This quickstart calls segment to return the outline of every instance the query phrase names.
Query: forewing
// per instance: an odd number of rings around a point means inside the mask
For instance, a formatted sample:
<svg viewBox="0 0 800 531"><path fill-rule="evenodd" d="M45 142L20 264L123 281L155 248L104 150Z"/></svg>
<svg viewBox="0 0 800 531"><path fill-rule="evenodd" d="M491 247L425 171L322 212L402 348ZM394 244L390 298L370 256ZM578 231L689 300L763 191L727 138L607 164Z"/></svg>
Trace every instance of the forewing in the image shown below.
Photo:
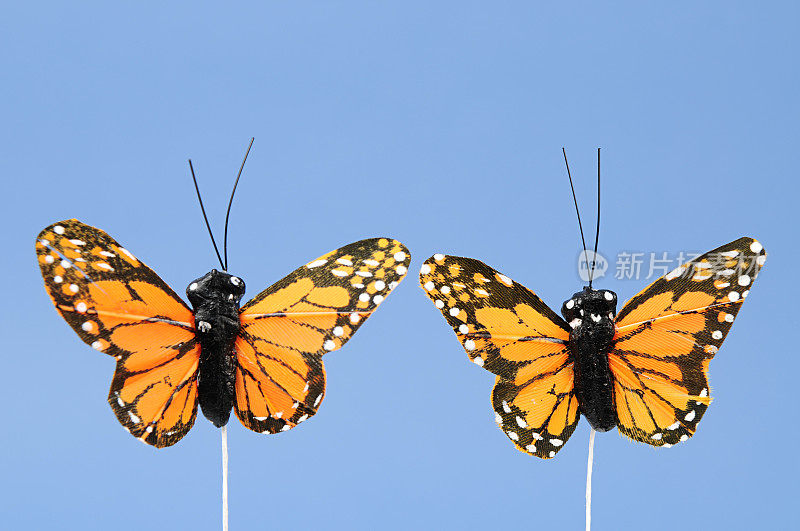
<svg viewBox="0 0 800 531"><path fill-rule="evenodd" d="M531 291L478 260L467 258L437 254L428 259L421 267L420 283L427 296L431 299L453 329L472 362L504 378L522 382L562 364L567 354L566 344L569 338L569 328L565 322Z"/></svg>
<svg viewBox="0 0 800 531"><path fill-rule="evenodd" d="M74 220L65 220L47 227L37 236L36 251L46 289L59 313L85 343L117 359L117 367L108 400L120 422L136 437L158 447L173 445L188 431L194 421L196 410L196 375L199 347L195 344L192 312L174 292L150 269L103 231Z"/></svg>
<svg viewBox="0 0 800 531"><path fill-rule="evenodd" d="M353 243L311 261L258 295L241 309L241 333L236 345L238 363L236 377L236 414L245 426L255 431L272 433L287 430L315 414L324 396L325 378L322 357L325 353L338 349L347 341L405 276L410 259L409 251L399 242L388 238L372 238Z"/></svg>
<svg viewBox="0 0 800 531"><path fill-rule="evenodd" d="M615 397L619 430L633 439L656 446L671 446L692 436L709 403L708 366L724 340L766 257L764 249L758 241L745 237L715 249L679 267L654 282L629 301L617 315L613 347L608 359L615 381Z"/></svg>

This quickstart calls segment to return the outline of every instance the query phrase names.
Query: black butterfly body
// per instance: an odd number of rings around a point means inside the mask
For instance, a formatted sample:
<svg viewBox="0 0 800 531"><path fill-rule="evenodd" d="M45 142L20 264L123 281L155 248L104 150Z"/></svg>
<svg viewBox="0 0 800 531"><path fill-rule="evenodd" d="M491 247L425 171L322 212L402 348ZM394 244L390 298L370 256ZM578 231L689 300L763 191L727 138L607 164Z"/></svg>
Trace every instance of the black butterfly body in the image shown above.
<svg viewBox="0 0 800 531"><path fill-rule="evenodd" d="M236 359L234 345L240 330L239 307L241 299L245 292L245 284L241 278L213 269L209 273L191 283L186 290L187 296L193 307L196 327L196 336L201 348L198 370L198 400L202 412L215 426L220 427L227 424L234 403Z"/></svg>
<svg viewBox="0 0 800 531"><path fill-rule="evenodd" d="M581 291L576 293L562 305L561 313L571 328L568 344L569 358L574 363L574 378L575 392L580 411L595 430L606 432L612 429L617 425L617 418L614 406L614 395L613 376L609 367L608 355L613 346L613 338L615 333L614 318L616 311L617 296L614 292L607 290L596 290L586 287Z"/></svg>

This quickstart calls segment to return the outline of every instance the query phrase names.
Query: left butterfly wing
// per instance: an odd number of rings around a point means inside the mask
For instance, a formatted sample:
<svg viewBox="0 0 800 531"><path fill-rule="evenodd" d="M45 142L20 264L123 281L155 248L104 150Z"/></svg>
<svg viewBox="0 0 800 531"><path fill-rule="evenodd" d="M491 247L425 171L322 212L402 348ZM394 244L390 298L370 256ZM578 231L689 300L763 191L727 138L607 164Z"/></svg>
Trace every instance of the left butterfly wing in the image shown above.
<svg viewBox="0 0 800 531"><path fill-rule="evenodd" d="M240 315L241 329L235 345L237 354L235 411L241 422L252 431L273 433L288 430L315 414L323 398L325 387L325 376L322 357L325 353L338 349L347 341L405 276L410 258L408 250L400 242L387 238L374 238L353 243L324 255L300 268L264 291L242 307Z"/></svg>
<svg viewBox="0 0 800 531"><path fill-rule="evenodd" d="M194 332L194 318L192 312L158 275L105 232L73 219L51 224L37 236L36 251L45 286L57 311L86 344L115 358L117 365L108 400L120 423L135 437L157 447L171 446L189 431L196 417L197 403L197 372L199 349Z"/></svg>
<svg viewBox="0 0 800 531"><path fill-rule="evenodd" d="M573 432L579 419L578 402L574 392L573 364L568 353L569 328L565 322L531 291L478 260L437 254L427 260L421 267L420 285L453 329L466 352L473 362L498 376L491 397L498 425L520 450L542 458L553 458Z"/></svg>
<svg viewBox="0 0 800 531"><path fill-rule="evenodd" d="M614 388L619 430L628 437L651 445L668 447L691 437L710 402L708 380L708 366L724 340L766 257L764 249L758 241L745 237L715 249L677 268L654 282L629 301L618 314L612 350L609 355L609 363L614 379Z"/></svg>

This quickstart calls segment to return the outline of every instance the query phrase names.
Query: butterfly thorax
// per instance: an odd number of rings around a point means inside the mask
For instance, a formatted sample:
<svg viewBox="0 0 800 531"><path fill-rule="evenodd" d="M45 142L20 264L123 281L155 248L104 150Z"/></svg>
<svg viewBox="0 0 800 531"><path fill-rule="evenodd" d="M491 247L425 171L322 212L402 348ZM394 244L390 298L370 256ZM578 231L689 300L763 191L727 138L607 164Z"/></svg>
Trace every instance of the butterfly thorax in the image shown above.
<svg viewBox="0 0 800 531"><path fill-rule="evenodd" d="M576 293L562 305L562 314L571 327L569 346L569 350L574 362L574 385L581 412L596 431L608 431L615 427L617 422L614 404L613 377L609 367L608 354L611 348L615 330L614 326L617 298L615 293L605 290L596 290L586 287L580 292Z"/></svg>
<svg viewBox="0 0 800 531"><path fill-rule="evenodd" d="M217 427L224 426L228 421L234 400L236 359L233 345L240 330L239 305L245 290L244 282L239 278L224 272L213 270L207 274L191 283L186 290L194 311L196 336L201 348L198 373L198 400L203 414Z"/></svg>

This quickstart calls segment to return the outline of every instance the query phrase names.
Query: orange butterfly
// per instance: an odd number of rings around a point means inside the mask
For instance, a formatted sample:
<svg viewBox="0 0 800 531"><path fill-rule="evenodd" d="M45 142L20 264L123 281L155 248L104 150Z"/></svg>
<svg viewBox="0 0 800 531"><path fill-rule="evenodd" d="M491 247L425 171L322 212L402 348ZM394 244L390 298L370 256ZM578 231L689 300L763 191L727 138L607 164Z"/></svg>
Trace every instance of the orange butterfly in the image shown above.
<svg viewBox="0 0 800 531"><path fill-rule="evenodd" d="M682 265L651 284L616 312L617 296L613 291L592 289L591 283L562 304L563 320L533 292L478 260L435 254L421 266L420 281L423 290L453 328L472 362L497 375L492 397L497 424L521 451L546 459L554 457L573 433L582 413L596 431L608 431L617 426L622 433L635 440L655 446L669 447L692 436L710 401L707 373L709 364L723 342L767 255L760 243L752 238L740 238Z"/></svg>
<svg viewBox="0 0 800 531"><path fill-rule="evenodd" d="M239 308L245 289L243 280L224 271L213 270L190 284L186 292L193 310L147 266L105 232L72 219L48 226L37 237L36 250L45 286L58 312L86 344L118 360L108 399L120 423L135 437L158 448L173 445L187 433L195 421L198 402L205 416L217 427L226 425L232 408L243 425L256 432L273 433L289 430L316 413L326 392L322 355L343 346L406 274L410 253L400 242L385 237L354 242L307 263Z"/></svg>

